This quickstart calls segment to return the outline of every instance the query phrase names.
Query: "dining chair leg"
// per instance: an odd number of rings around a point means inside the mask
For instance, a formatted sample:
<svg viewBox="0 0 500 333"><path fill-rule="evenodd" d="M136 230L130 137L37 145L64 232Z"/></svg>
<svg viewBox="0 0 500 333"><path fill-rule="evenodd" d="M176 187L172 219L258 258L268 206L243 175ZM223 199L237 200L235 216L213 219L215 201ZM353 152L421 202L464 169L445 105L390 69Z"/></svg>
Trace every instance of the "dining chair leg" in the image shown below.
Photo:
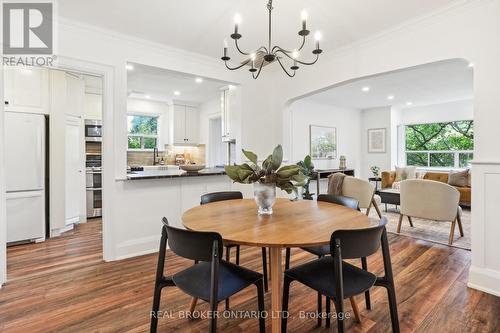
<svg viewBox="0 0 500 333"><path fill-rule="evenodd" d="M354 315L355 319L358 323L362 323L361 318L360 312L358 306L354 297L353 296L349 298Z"/></svg>
<svg viewBox="0 0 500 333"><path fill-rule="evenodd" d="M210 306L212 313L210 327L210 333L216 333L217 329L217 317L216 313L218 309L217 303L215 300Z"/></svg>
<svg viewBox="0 0 500 333"><path fill-rule="evenodd" d="M269 289L268 288L268 276L267 257L267 250L264 246L262 249L262 262L263 270L264 288L264 289L266 293Z"/></svg>
<svg viewBox="0 0 500 333"><path fill-rule="evenodd" d="M289 301L289 297L290 285L293 280L292 280L288 277L285 274L283 285L283 289L282 310L282 314L281 331L282 333L286 333L287 329L288 306Z"/></svg>
<svg viewBox="0 0 500 333"><path fill-rule="evenodd" d="M449 243L447 244L452 245L454 238L454 234L456 222L456 219L452 222L451 227L449 238Z"/></svg>
<svg viewBox="0 0 500 333"><path fill-rule="evenodd" d="M397 233L400 233L402 224L403 216L404 215L400 214L399 220L397 228Z"/></svg>
<svg viewBox="0 0 500 333"><path fill-rule="evenodd" d="M368 289L365 293L365 300L366 308L367 310L371 310L371 303L370 296L370 292ZM362 257L364 258L361 258L362 268L363 270L367 271L368 269L367 265L367 261L366 257Z"/></svg>
<svg viewBox="0 0 500 333"><path fill-rule="evenodd" d="M459 229L461 238L462 237L464 237L464 233L462 223L461 218L459 214L457 214L457 222Z"/></svg>
<svg viewBox="0 0 500 333"><path fill-rule="evenodd" d="M338 330L339 333L343 333L345 330L344 313L344 309L343 300L337 300L339 301L334 300L335 307L336 311L337 322Z"/></svg>
<svg viewBox="0 0 500 333"><path fill-rule="evenodd" d="M155 285L152 310L151 316L150 331L151 333L155 333L157 331L158 319L158 314L160 303L162 287L160 286L158 282Z"/></svg>
<svg viewBox="0 0 500 333"><path fill-rule="evenodd" d="M236 265L239 265L240 263L240 245L237 245L236 248Z"/></svg>
<svg viewBox="0 0 500 333"><path fill-rule="evenodd" d="M325 310L326 314L326 320L325 318L326 324L326 328L330 328L331 324L331 299L330 297L326 297L326 306Z"/></svg>
<svg viewBox="0 0 500 333"><path fill-rule="evenodd" d="M226 246L226 261L229 262L230 262L231 254L231 247ZM230 307L229 298L225 300L225 309L228 310L229 310ZM239 251L237 247L237 249L237 256L238 258L238 253Z"/></svg>
<svg viewBox="0 0 500 333"><path fill-rule="evenodd" d="M191 303L189 309L189 316L192 317L192 315L195 310L197 304L198 298L193 297L191 301Z"/></svg>
<svg viewBox="0 0 500 333"><path fill-rule="evenodd" d="M387 289L389 302L391 320L392 328L393 333L399 333L400 331L398 315L396 297L394 284L392 282L392 285L389 284L386 288Z"/></svg>
<svg viewBox="0 0 500 333"><path fill-rule="evenodd" d="M411 227L414 227L412 220L413 219L409 216L407 216L409 222Z"/></svg>
<svg viewBox="0 0 500 333"><path fill-rule="evenodd" d="M321 327L322 323L322 296L319 291L317 294L317 326L320 327Z"/></svg>
<svg viewBox="0 0 500 333"><path fill-rule="evenodd" d="M258 280L256 283L258 295L258 309L259 313L258 317L259 321L259 332L261 333L265 333L265 317L264 294L263 279Z"/></svg>
<svg viewBox="0 0 500 333"><path fill-rule="evenodd" d="M382 219L382 215L379 207L378 206L377 202L376 202L375 198L372 198L372 204L376 211L380 219L381 217Z"/></svg>
<svg viewBox="0 0 500 333"><path fill-rule="evenodd" d="M290 248L286 248L286 252L285 265L285 269L289 269L290 267L291 251L291 249Z"/></svg>

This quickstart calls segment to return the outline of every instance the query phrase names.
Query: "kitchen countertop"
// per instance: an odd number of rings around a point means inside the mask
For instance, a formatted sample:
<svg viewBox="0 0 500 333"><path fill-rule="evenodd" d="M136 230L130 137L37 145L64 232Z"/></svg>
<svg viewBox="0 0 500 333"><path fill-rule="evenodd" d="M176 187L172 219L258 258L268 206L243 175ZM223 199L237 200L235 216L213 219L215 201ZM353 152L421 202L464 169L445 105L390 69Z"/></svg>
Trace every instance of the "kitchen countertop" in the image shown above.
<svg viewBox="0 0 500 333"><path fill-rule="evenodd" d="M225 175L224 169L220 168L206 168L208 169L203 169L197 172L187 172L183 170L152 170L136 171L127 173L127 180L153 179L173 178L184 177L197 177L202 176L221 175Z"/></svg>

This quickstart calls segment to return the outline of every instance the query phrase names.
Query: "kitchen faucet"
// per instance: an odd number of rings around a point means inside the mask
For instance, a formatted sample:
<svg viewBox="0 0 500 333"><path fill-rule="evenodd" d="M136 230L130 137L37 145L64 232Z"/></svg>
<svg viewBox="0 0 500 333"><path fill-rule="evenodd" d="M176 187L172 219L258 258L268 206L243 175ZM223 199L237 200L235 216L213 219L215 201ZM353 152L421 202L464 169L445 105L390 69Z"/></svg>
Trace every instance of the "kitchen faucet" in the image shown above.
<svg viewBox="0 0 500 333"><path fill-rule="evenodd" d="M157 165L158 163L157 159L159 156L158 149L156 146L153 150L153 166Z"/></svg>

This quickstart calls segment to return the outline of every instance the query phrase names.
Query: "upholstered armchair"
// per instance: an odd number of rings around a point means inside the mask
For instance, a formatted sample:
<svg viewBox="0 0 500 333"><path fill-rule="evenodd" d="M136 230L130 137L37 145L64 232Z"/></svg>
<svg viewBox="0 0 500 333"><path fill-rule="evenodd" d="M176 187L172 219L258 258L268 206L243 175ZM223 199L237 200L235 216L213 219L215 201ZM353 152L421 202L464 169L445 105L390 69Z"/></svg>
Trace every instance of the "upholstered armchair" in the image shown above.
<svg viewBox="0 0 500 333"><path fill-rule="evenodd" d="M366 209L366 215L368 215L372 207L374 207L380 219L382 216L379 208L380 198L379 196L375 194L375 186L368 181L350 176L344 177L342 188L342 195L348 197L358 200L360 209Z"/></svg>
<svg viewBox="0 0 500 333"><path fill-rule="evenodd" d="M461 210L459 203L460 194L458 190L452 186L441 182L428 180L412 179L414 180L406 180L401 182L401 204L400 217L398 225L397 232L400 233L403 217L407 216L409 223L413 228L412 217L431 220L447 222L451 222L451 227L449 239L449 245L453 244L455 226L458 224L460 235L464 236L461 220Z"/></svg>

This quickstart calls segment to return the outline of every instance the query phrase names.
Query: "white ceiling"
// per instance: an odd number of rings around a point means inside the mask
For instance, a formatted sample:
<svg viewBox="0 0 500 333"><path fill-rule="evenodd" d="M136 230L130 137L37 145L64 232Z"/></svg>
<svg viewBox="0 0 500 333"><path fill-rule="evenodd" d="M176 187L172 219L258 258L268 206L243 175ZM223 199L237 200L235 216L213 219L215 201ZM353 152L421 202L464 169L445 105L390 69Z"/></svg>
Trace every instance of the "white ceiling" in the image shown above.
<svg viewBox="0 0 500 333"><path fill-rule="evenodd" d="M176 1L154 0L128 1L118 0L66 0L58 2L60 16L88 24L198 53L216 57L221 57L223 39L233 32L233 18L236 12L242 16L242 22L240 32L244 35L240 45L245 49L256 48L267 42L267 0L188 0ZM309 13L308 28L313 31L319 28L323 33L322 47L326 52L398 25L410 19L420 17L454 3L459 0L285 0L275 0L273 15L274 42L287 49L293 49L299 41L297 33L300 28L300 13L305 8Z"/></svg>
<svg viewBox="0 0 500 333"><path fill-rule="evenodd" d="M202 77L203 82L198 84L195 80L197 76L139 64L132 64L133 70L128 70L127 81L127 88L129 97L154 100L165 102L171 102L173 100L197 103L201 103L220 97L220 88L229 85L230 83ZM174 95L174 91L181 92L178 96Z"/></svg>
<svg viewBox="0 0 500 333"><path fill-rule="evenodd" d="M407 103L411 102L412 106L419 106L443 103L453 101L469 99L473 99L473 70L468 63L462 60L450 60L416 67L357 80L325 90L306 98L307 100L346 108L365 109L384 106L393 106L401 108L408 107ZM370 87L369 92L363 92L362 87ZM387 96L394 96L394 100L389 100Z"/></svg>

